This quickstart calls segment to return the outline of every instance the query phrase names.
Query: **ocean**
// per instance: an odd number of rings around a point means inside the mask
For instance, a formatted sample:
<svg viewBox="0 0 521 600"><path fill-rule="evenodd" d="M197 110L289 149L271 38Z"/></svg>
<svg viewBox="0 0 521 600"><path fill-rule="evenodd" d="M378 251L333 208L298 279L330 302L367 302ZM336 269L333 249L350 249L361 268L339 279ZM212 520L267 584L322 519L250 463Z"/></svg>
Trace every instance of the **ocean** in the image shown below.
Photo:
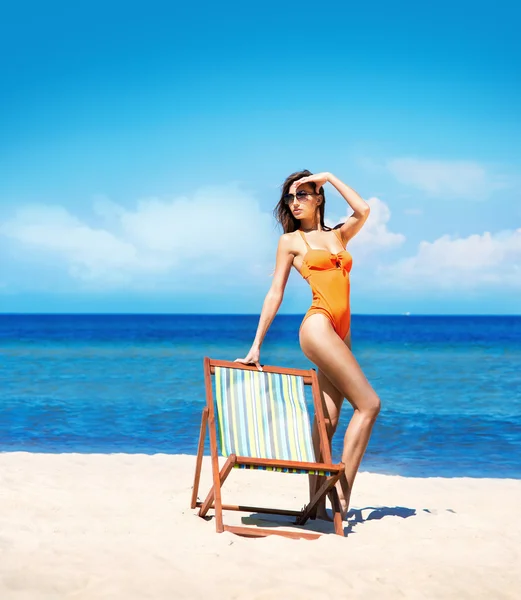
<svg viewBox="0 0 521 600"><path fill-rule="evenodd" d="M245 356L254 337L258 316L198 315L16 315L0 314L0 451L107 453L196 453L201 411L205 402L202 363L204 356L229 360ZM353 352L383 403L361 470L417 477L472 477L521 478L521 316L384 316L352 315ZM276 316L261 350L261 363L306 368L311 366L298 346L298 330L302 316ZM333 459L340 458L343 433L353 410L346 401L333 445Z"/></svg>

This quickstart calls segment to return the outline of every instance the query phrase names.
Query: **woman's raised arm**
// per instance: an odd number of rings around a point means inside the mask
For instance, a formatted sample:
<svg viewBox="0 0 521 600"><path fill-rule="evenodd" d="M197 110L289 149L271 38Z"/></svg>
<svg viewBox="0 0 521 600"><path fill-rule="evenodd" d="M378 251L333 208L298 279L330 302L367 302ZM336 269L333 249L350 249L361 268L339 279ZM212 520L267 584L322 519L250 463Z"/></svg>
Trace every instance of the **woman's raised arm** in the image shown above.
<svg viewBox="0 0 521 600"><path fill-rule="evenodd" d="M304 183L313 183L317 191L324 186L326 182L330 182L338 191L347 202L353 211L353 213L339 229L345 244L359 231L369 216L370 208L357 192L344 183L330 172L323 172L301 178L293 183L290 189L290 193L295 193L298 187Z"/></svg>
<svg viewBox="0 0 521 600"><path fill-rule="evenodd" d="M339 229L342 235L342 238L345 244L360 230L370 214L370 207L361 197L358 193L329 172L327 179L339 192L347 202L353 211L353 213L342 225Z"/></svg>
<svg viewBox="0 0 521 600"><path fill-rule="evenodd" d="M265 298L262 308L255 337L251 347L246 357L235 361L245 364L255 364L260 371L263 371L260 362L260 348L267 332L282 302L285 288L294 257L294 253L290 250L291 244L291 238L287 233L280 237L277 250L276 259L276 265L271 286Z"/></svg>

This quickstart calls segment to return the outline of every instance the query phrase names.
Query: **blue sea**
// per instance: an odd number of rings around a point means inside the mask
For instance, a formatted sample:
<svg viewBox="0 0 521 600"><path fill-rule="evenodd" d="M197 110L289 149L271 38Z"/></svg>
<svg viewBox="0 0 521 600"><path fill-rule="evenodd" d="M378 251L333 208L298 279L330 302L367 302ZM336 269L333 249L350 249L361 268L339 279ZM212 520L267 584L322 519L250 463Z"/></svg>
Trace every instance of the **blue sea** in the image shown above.
<svg viewBox="0 0 521 600"><path fill-rule="evenodd" d="M246 355L257 327L258 316L198 315L5 315L0 316L0 451L108 453L196 453L201 412L205 402L202 364L203 356L232 360ZM521 317L429 316L352 316L353 352L382 401L382 409L361 468L373 472L417 476L521 478ZM298 346L298 330L302 317L277 315L262 347L261 363L306 368L311 366ZM334 460L340 457L343 433L352 412L350 405L345 403L333 448Z"/></svg>

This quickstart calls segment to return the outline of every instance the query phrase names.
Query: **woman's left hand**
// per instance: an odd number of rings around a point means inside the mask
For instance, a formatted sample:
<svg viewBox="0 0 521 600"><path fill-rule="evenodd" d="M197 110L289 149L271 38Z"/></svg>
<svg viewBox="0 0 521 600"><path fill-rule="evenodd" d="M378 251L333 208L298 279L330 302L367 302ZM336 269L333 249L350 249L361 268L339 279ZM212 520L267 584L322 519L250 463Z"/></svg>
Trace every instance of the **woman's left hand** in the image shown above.
<svg viewBox="0 0 521 600"><path fill-rule="evenodd" d="M295 194L298 188L301 184L308 183L314 183L317 191L327 182L330 175L330 173L326 172L315 174L308 176L306 176L294 182L290 187L289 193Z"/></svg>

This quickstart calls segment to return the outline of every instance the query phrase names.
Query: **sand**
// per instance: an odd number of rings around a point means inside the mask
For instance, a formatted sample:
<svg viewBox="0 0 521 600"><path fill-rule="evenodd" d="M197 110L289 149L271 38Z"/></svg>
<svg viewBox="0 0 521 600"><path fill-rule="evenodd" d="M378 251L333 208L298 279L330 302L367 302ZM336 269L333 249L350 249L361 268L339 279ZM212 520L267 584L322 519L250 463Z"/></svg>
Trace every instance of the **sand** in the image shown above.
<svg viewBox="0 0 521 600"><path fill-rule="evenodd" d="M345 524L347 536L325 535L314 541L285 539L274 535L260 540L215 533L215 520L202 520L189 507L195 457L184 456L107 455L0 453L0 596L1 600L78 599L222 599L437 598L521 598L521 481L501 479L440 478L418 479L361 472L355 485L352 512ZM226 502L254 503L298 509L306 502L307 477L233 470L222 493ZM268 527L289 523L283 518L227 512L225 524L255 524ZM331 525L316 521L307 523L306 530L332 531ZM207 491L210 479L209 462L205 459L201 495Z"/></svg>

